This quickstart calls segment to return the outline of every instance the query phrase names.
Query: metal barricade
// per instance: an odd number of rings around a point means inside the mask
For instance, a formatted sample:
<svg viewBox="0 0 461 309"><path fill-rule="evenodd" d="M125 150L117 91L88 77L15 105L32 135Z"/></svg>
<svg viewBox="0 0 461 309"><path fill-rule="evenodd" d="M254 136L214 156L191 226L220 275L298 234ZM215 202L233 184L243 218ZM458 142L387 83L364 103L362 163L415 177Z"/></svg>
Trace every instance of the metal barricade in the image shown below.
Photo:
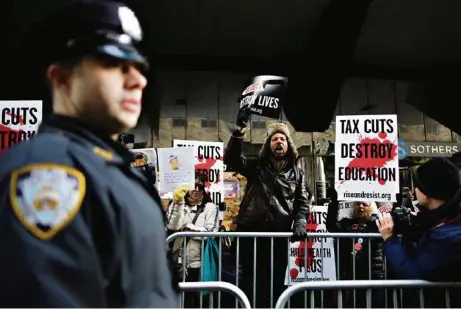
<svg viewBox="0 0 461 309"><path fill-rule="evenodd" d="M178 232L171 235L167 238L167 244L180 237L201 239L201 248L203 257L204 242L206 238L235 238L235 249L232 256L236 255L234 262L236 268L235 279L229 283L235 283L235 286L240 288L239 279L239 272L240 258L241 254L248 254L248 251L253 251L251 257L253 265L251 277L259 280L249 280L247 279L241 282L248 285L248 281L253 284L252 288L242 288L252 303L256 304L257 282L261 281L256 272L258 261L261 258L259 254L270 255L270 270L267 276L267 281L260 284L270 284L267 306L273 308L276 299L281 292L276 293L275 288L281 282L274 283L274 271L283 271L285 275L287 265L273 264L278 262L274 257L275 253L279 255L279 251L286 252L286 256L289 261L290 255L290 242L291 232L278 233L256 232ZM307 237L318 239L322 248L326 238L332 238L336 239L336 263L336 277L339 278L341 273L340 266L339 245L341 240L345 239L350 240L359 239L370 242L374 238L381 238L380 234L362 233L326 233L308 232ZM218 263L218 281L222 281L222 268L223 270L222 256L223 248L222 241L218 242L220 257ZM368 279L372 280L371 259L371 245L369 245L368 260L369 264L368 275ZM261 243L259 239L267 239L264 248L270 252L258 251L258 245ZM356 267L354 254L352 268L353 278L350 279L355 280ZM218 290L218 303L217 307L221 307L221 292ZM243 238L248 240L241 241L246 243L242 251L240 247L240 240ZM323 302L324 296L321 290L321 302L320 306L323 307ZM347 245L348 250L354 251L354 242L350 247ZM307 293L306 291L304 301L306 307L308 300ZM304 255L307 264L307 244ZM305 270L305 281L308 281L307 272ZM186 252L186 242L184 242L183 251ZM285 248L280 247L280 240ZM385 266L385 259L384 262L384 272L386 275ZM200 303L202 306L202 297L200 297ZM320 282L315 280L314 285ZM355 303L355 291L354 293L354 305ZM323 254L321 258L323 264ZM322 270L322 280L324 279ZM359 279L367 279L367 278L356 278ZM182 296L182 305L184 300Z"/></svg>
<svg viewBox="0 0 461 309"><path fill-rule="evenodd" d="M285 308L290 298L296 293L309 290L311 293L315 291L334 290L342 291L340 290L355 289L366 290L366 298L367 308L371 308L371 289L396 289L409 288L413 289L416 288L420 289L420 307L424 309L424 299L422 289L425 288L461 288L461 282L430 282L422 280L345 280L343 281L319 282L306 282L297 284L290 287L285 290L278 299L274 308ZM445 300L446 308L450 308L449 295L445 289ZM396 293L394 293L394 308L398 307L397 302L398 304ZM338 308L342 308L342 304L338 301Z"/></svg>
<svg viewBox="0 0 461 309"><path fill-rule="evenodd" d="M250 309L251 307L250 303L243 291L236 286L232 284L225 282L180 282L179 285L180 289L185 292L192 291L224 291L233 294L242 307L243 308Z"/></svg>

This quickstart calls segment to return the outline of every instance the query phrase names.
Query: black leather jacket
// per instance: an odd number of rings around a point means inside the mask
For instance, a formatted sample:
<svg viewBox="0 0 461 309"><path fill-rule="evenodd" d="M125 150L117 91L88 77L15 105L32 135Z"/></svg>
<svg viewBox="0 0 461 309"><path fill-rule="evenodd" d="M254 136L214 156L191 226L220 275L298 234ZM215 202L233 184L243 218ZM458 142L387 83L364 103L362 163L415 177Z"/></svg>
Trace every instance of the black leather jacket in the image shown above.
<svg viewBox="0 0 461 309"><path fill-rule="evenodd" d="M261 158L255 159L247 159L243 154L242 150L243 136L239 136L237 132L231 137L226 149L224 157L224 163L246 177L248 182L245 195L241 202L239 213L237 220L238 231L290 231L292 223L306 225L309 212L309 208L308 204L309 198L306 186L305 177L303 171L295 166L294 162L288 163L286 168L280 172L271 167L271 164Z"/></svg>

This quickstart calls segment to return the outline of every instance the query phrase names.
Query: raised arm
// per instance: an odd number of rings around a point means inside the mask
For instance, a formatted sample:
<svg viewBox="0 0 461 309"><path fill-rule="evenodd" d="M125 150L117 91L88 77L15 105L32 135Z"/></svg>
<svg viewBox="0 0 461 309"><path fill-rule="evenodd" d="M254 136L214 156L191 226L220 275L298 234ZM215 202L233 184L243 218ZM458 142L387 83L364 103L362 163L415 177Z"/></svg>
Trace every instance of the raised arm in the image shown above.
<svg viewBox="0 0 461 309"><path fill-rule="evenodd" d="M251 176L251 171L256 165L256 160L248 159L243 155L243 144L245 131L247 130L249 122L251 119L251 112L249 107L243 108L239 111L236 123L238 129L234 130L228 143L226 149L224 156L224 163L232 169L236 171L246 177Z"/></svg>

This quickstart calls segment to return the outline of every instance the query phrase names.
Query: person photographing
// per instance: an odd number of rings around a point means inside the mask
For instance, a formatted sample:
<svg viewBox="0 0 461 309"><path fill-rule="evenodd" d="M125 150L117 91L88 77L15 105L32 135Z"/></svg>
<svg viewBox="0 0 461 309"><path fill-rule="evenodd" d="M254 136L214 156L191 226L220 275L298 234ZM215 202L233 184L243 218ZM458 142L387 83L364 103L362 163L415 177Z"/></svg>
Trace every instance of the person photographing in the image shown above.
<svg viewBox="0 0 461 309"><path fill-rule="evenodd" d="M455 165L445 158L434 158L423 164L416 171L415 188L419 211L413 219L412 227L421 235L414 246L409 246L405 240L407 236L403 233L401 241L394 232L395 224L391 214L379 215L376 224L384 241L383 251L393 275L400 279L421 279L431 281L461 281L461 227L461 211L460 207L461 195L459 188L460 179L458 169ZM461 305L459 296L452 294L457 304ZM445 307L445 303L434 303L436 307ZM438 297L439 302L445 299ZM426 296L425 301L427 306L428 299ZM432 300L437 301L433 296ZM452 301L451 306L455 306Z"/></svg>

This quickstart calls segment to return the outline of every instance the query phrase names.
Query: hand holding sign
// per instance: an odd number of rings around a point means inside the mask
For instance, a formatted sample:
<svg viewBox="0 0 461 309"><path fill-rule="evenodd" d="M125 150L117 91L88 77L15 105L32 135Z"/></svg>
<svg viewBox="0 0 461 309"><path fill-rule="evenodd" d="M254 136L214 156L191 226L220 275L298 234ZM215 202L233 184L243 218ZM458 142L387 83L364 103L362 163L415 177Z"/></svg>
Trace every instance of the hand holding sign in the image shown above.
<svg viewBox="0 0 461 309"><path fill-rule="evenodd" d="M180 203L184 201L185 196L190 188L190 186L188 185L183 185L178 187L177 187L174 192L174 202L176 203Z"/></svg>
<svg viewBox="0 0 461 309"><path fill-rule="evenodd" d="M290 240L292 243L295 242L299 241L304 240L308 237L307 236L306 226L297 224L296 223L293 227L293 234Z"/></svg>
<svg viewBox="0 0 461 309"><path fill-rule="evenodd" d="M236 124L240 129L243 129L248 127L249 123L251 120L251 109L249 105L246 105L246 106L239 110L237 117Z"/></svg>

